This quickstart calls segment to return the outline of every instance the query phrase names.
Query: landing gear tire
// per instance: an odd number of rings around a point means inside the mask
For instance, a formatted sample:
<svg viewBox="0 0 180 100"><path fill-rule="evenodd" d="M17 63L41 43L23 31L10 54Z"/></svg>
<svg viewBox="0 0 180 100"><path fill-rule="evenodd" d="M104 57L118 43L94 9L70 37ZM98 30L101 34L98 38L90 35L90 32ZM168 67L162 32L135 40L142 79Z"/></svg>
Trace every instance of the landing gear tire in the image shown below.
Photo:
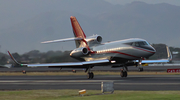
<svg viewBox="0 0 180 100"><path fill-rule="evenodd" d="M124 77L127 77L127 71L124 72Z"/></svg>
<svg viewBox="0 0 180 100"><path fill-rule="evenodd" d="M127 75L127 71L125 71L121 70L120 76L123 77L127 77L128 73Z"/></svg>
<svg viewBox="0 0 180 100"><path fill-rule="evenodd" d="M143 68L139 68L139 72L143 71Z"/></svg>
<svg viewBox="0 0 180 100"><path fill-rule="evenodd" d="M88 80L89 79L93 79L94 77L94 76L93 72L91 72L87 73Z"/></svg>

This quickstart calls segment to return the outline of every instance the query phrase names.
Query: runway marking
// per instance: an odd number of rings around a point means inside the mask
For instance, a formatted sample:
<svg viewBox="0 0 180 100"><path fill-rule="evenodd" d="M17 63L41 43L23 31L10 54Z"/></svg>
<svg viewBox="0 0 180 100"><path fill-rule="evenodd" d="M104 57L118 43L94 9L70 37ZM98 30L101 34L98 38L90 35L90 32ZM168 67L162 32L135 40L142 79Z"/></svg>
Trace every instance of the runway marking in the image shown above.
<svg viewBox="0 0 180 100"><path fill-rule="evenodd" d="M0 83L1 85L4 84L18 84L16 85L24 84L29 85L30 84L34 85L32 84L36 85L41 84L39 85L52 84L50 85L55 84L53 85L62 84L60 85L64 84L63 85L67 84L68 85L72 84L73 85L78 84L82 85L80 84L84 85L88 84L97 85L101 85L101 83L99 82L95 83ZM129 83L128 84L124 83L119 83L121 84L117 83L114 83L114 85L128 85L132 86L137 85L137 86L141 85L145 85L149 86L152 85L156 85L160 86L161 84L161 86L166 85L180 85L179 83L162 83L164 84L160 83L155 83L151 84L153 83L146 84L136 83L137 84L131 83L133 84Z"/></svg>
<svg viewBox="0 0 180 100"><path fill-rule="evenodd" d="M42 80L38 81L34 80L20 80L16 81L12 80L7 80L3 81L0 81L0 83L25 83L30 82L39 83L41 82L44 83L42 82L47 83L55 83L62 82L60 83L73 82L75 83L80 82L84 82L82 83L89 82L108 82L117 81L115 80ZM123 80L122 79L122 81L123 81Z"/></svg>
<svg viewBox="0 0 180 100"><path fill-rule="evenodd" d="M180 83L115 83L113 84L124 85L180 85Z"/></svg>

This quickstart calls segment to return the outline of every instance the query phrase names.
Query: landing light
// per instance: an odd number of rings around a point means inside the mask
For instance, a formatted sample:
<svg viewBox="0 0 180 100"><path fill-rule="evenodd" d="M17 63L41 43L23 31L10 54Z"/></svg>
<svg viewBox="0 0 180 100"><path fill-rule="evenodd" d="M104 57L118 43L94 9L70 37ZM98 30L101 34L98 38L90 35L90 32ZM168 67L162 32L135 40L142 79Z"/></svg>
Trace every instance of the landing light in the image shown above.
<svg viewBox="0 0 180 100"><path fill-rule="evenodd" d="M111 63L116 63L116 61L111 61Z"/></svg>

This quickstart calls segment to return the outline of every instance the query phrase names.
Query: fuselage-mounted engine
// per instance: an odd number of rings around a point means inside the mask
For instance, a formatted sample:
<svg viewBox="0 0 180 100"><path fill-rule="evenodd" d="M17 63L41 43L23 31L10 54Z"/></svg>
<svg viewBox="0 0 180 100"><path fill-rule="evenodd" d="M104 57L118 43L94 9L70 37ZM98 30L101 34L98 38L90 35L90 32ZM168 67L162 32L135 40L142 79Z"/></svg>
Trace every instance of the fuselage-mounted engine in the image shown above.
<svg viewBox="0 0 180 100"><path fill-rule="evenodd" d="M99 35L94 35L89 37L88 37L85 39L90 47L93 46L101 44L102 40L102 37Z"/></svg>
<svg viewBox="0 0 180 100"><path fill-rule="evenodd" d="M77 48L73 50L70 54L71 57L81 57L85 56L89 54L89 50L85 47L79 47L81 48Z"/></svg>

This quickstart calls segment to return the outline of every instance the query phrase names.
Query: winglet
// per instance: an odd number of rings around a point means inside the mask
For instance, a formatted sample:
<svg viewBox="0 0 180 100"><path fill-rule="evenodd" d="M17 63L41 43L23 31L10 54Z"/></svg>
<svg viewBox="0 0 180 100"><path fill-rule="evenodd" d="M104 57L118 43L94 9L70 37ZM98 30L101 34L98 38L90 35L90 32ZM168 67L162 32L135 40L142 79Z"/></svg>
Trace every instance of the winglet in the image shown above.
<svg viewBox="0 0 180 100"><path fill-rule="evenodd" d="M166 46L167 50L168 60L171 61L172 61L172 55L170 50L168 46Z"/></svg>
<svg viewBox="0 0 180 100"><path fill-rule="evenodd" d="M148 64L153 63L167 63L171 61L172 61L172 57L171 52L168 46L166 46L167 52L167 57L168 55L167 59L163 59L155 60L142 60L142 63L150 63ZM135 62L139 62L137 59Z"/></svg>
<svg viewBox="0 0 180 100"><path fill-rule="evenodd" d="M17 64L21 66L27 66L27 64L22 64L16 61L16 60L9 51L7 51L13 61Z"/></svg>

